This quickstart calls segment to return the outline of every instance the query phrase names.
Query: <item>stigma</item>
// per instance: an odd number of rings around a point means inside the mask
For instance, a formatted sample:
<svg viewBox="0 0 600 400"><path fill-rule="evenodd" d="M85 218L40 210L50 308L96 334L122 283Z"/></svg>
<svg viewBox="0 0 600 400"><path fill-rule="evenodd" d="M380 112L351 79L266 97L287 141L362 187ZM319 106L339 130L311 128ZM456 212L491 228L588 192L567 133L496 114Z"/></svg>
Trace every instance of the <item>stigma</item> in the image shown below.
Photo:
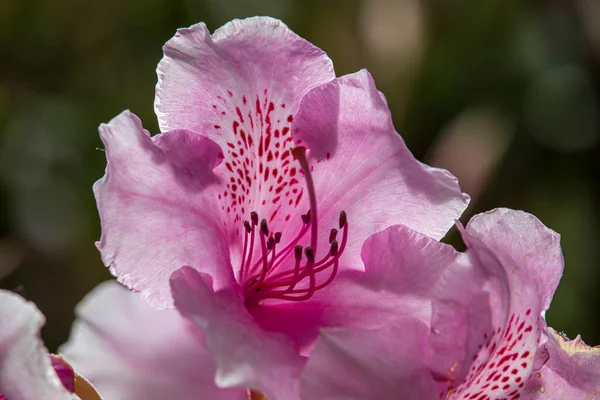
<svg viewBox="0 0 600 400"><path fill-rule="evenodd" d="M308 211L300 217L302 221L299 231L287 240L283 237L281 232L274 232L270 230L266 219L259 219L257 212L251 212L249 220L244 221L244 241L238 280L244 292L246 307L257 305L268 299L274 299L292 301L304 301L310 299L316 292L332 283L338 272L340 258L346 246L348 238L348 219L344 210L339 213L338 226L330 230L327 250L321 254L317 250L319 229L318 224L316 194L304 147L297 147L292 150L293 155L300 164L306 183L310 207ZM308 236L310 244L303 248L299 243Z"/></svg>

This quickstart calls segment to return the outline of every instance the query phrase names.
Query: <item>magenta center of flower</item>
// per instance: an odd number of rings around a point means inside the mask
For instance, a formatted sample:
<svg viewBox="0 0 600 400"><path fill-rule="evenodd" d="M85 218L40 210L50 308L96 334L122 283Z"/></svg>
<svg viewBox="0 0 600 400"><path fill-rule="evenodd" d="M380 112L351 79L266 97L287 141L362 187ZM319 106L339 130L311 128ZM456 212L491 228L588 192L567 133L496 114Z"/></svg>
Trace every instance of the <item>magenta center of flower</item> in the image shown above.
<svg viewBox="0 0 600 400"><path fill-rule="evenodd" d="M266 218L259 222L259 215L255 212L251 213L250 221L244 221L245 235L238 280L245 293L245 301L247 306L255 305L266 299L275 299L295 301L309 300L315 292L329 285L334 279L338 271L339 259L345 248L348 236L348 223L345 211L340 212L338 229L331 229L329 236L329 247L326 252L318 257L317 249L318 233L317 203L312 177L305 154L305 148L297 147L292 152L300 164L306 181L310 204L310 208L307 213L302 215L302 226L295 236L286 241L281 232L270 232ZM310 245L303 248L299 243L306 235L310 235ZM292 252L294 261L290 261Z"/></svg>

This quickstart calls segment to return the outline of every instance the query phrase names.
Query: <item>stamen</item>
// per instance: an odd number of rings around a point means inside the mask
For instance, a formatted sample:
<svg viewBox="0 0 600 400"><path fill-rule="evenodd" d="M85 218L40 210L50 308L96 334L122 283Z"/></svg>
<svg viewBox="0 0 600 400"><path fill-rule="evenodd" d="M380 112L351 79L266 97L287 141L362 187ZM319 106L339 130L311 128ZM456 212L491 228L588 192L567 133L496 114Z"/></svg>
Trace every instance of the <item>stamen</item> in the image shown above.
<svg viewBox="0 0 600 400"><path fill-rule="evenodd" d="M336 240L336 238L338 231L338 230L334 228L330 230L329 243L331 243Z"/></svg>
<svg viewBox="0 0 600 400"><path fill-rule="evenodd" d="M283 239L281 231L270 233L266 218L259 221L257 212L251 212L250 222L244 221L245 233L242 260L239 276L239 281L246 293L245 301L248 306L259 303L266 299L301 301L310 299L316 291L328 286L335 278L339 269L339 260L346 246L348 238L348 224L346 212L341 211L339 217L339 229L330 229L328 240L331 248L316 262L318 234L317 200L310 168L306 156L306 148L298 147L291 151L302 168L306 183L310 206L309 210L301 216L303 224L296 236L279 251L278 248ZM259 247L261 254L257 261L252 259L255 235L258 231L260 243ZM309 230L310 232L310 245L303 248L299 243ZM286 267L284 263L288 262L292 251L294 255L294 267ZM328 277L324 280L320 273L329 269ZM338 238L341 229L341 240Z"/></svg>
<svg viewBox="0 0 600 400"><path fill-rule="evenodd" d="M249 265L251 258L254 238L253 235L253 229L248 221L244 221L245 232L245 236L242 255L242 262L239 273L239 280L242 281L244 277L245 268L247 264ZM248 263L245 257L248 246L248 239L249 235L252 235L250 251L248 258Z"/></svg>

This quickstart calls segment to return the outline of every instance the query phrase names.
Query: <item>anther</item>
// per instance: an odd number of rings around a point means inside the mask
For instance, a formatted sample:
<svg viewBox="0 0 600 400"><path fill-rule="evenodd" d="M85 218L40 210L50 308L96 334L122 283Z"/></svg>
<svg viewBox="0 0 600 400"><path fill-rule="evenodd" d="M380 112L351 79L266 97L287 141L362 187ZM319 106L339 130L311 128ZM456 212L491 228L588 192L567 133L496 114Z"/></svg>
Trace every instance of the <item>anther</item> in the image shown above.
<svg viewBox="0 0 600 400"><path fill-rule="evenodd" d="M347 216L344 210L340 212L339 221L339 228L342 229L346 224L347 220Z"/></svg>
<svg viewBox="0 0 600 400"><path fill-rule="evenodd" d="M335 239L333 242L332 240L331 246L330 253L332 257L335 257L337 254L339 247L338 243Z"/></svg>
<svg viewBox="0 0 600 400"><path fill-rule="evenodd" d="M336 240L337 235L338 231L338 230L334 228L335 229L331 229L329 237L329 243L331 243Z"/></svg>
<svg viewBox="0 0 600 400"><path fill-rule="evenodd" d="M304 252L309 262L314 263L314 252L312 247L311 246L307 246L304 250Z"/></svg>
<svg viewBox="0 0 600 400"><path fill-rule="evenodd" d="M273 248L275 241L275 240L272 236L268 238L267 243L267 249L270 250Z"/></svg>
<svg viewBox="0 0 600 400"><path fill-rule="evenodd" d="M282 233L280 232L276 232L274 235L275 244L276 243L280 243L282 235Z"/></svg>
<svg viewBox="0 0 600 400"><path fill-rule="evenodd" d="M261 225L260 228L262 233L266 236L268 236L269 232L267 223L266 219L264 219L261 221Z"/></svg>
<svg viewBox="0 0 600 400"><path fill-rule="evenodd" d="M252 229L249 222L248 221L244 221L244 226L247 232L247 233L251 233Z"/></svg>
<svg viewBox="0 0 600 400"><path fill-rule="evenodd" d="M302 258L302 246L300 245L296 245L294 248L295 257L296 261L300 261Z"/></svg>
<svg viewBox="0 0 600 400"><path fill-rule="evenodd" d="M255 211L251 212L251 219L252 223L254 226L258 225L258 215Z"/></svg>
<svg viewBox="0 0 600 400"><path fill-rule="evenodd" d="M311 218L311 213L310 209L309 209L306 214L302 214L301 217L302 221L306 224L308 224L310 222Z"/></svg>

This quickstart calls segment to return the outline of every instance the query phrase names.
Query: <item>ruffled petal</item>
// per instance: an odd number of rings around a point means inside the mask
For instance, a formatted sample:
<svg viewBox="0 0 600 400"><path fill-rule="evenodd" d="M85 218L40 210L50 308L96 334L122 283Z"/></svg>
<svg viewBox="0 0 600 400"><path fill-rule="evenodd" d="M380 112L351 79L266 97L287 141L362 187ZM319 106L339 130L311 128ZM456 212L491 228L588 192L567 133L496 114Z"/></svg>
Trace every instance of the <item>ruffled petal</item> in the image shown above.
<svg viewBox="0 0 600 400"><path fill-rule="evenodd" d="M52 366L48 353L39 336L40 330L45 322L45 318L33 303L28 302L21 297L8 291L0 290L0 354L0 399L3 395L10 400L29 400L33 399L56 400L73 400L74 396L68 393Z"/></svg>
<svg viewBox="0 0 600 400"><path fill-rule="evenodd" d="M474 264L489 278L483 288L488 294L492 330L486 332L476 328L470 335L479 341L479 350L474 354L472 363L466 378L453 391L450 399L464 399L486 395L491 398L517 398L523 393L526 382L533 370L536 351L541 339L541 331L545 325L542 316L549 304L563 269L563 263L558 235L544 226L537 218L524 212L503 209L499 209L474 217L462 233L468 248L467 253L472 256Z"/></svg>
<svg viewBox="0 0 600 400"><path fill-rule="evenodd" d="M219 164L221 155L219 147L209 139L186 131L173 131L151 138L137 117L127 111L100 127L100 134L105 146L108 165L105 176L93 185L102 224L102 237L97 244L105 264L120 281L159 307L170 307L172 303L168 282L170 274L183 265L191 265L211 274L218 288L234 282L227 245L227 238L223 233L221 214L216 203L215 191L223 185L212 170Z"/></svg>
<svg viewBox="0 0 600 400"><path fill-rule="evenodd" d="M428 346L429 328L421 320L401 319L386 323L377 329L355 330L326 330L322 333L302 375L301 388L303 398L316 400L323 399L379 399L383 400L412 399L437 399L444 392L443 383L435 381L425 363L428 356Z"/></svg>
<svg viewBox="0 0 600 400"><path fill-rule="evenodd" d="M564 267L564 260L560 246L560 235L546 227L534 216L526 212L507 209L497 209L473 217L467 226L469 238L476 238L484 245L494 252L504 266L509 277L517 275L524 285L534 288L541 304L542 311L547 310L562 276Z"/></svg>
<svg viewBox="0 0 600 400"><path fill-rule="evenodd" d="M305 96L292 128L292 136L296 144L306 146L310 151L320 215L326 228L335 227L337 216L342 209L346 211L350 226L349 242L340 262L346 267L362 269L359 257L361 247L365 239L372 234L394 224L403 224L417 231L437 239L443 237L469 203L469 197L461 192L456 179L447 171L429 167L417 161L406 147L402 139L395 130L386 101L377 90L370 74L365 70L345 76L314 89Z"/></svg>
<svg viewBox="0 0 600 400"><path fill-rule="evenodd" d="M73 327L69 341L61 347L61 352L77 371L87 377L105 398L114 400L167 399L195 400L199 398L233 400L247 400L246 390L218 389L214 382L215 366L206 349L202 331L190 324L174 310L155 310L139 297L114 281L108 281L95 288L76 308L77 319Z"/></svg>
<svg viewBox="0 0 600 400"><path fill-rule="evenodd" d="M215 171L226 185L217 195L226 230L237 238L237 242L243 242L243 220L249 220L251 211L257 212L260 219L266 219L272 231L281 231L287 240L292 240L301 225L300 214L307 212L307 201L303 201L304 183L290 150L293 145L290 128L303 96L311 89L335 78L331 61L324 52L298 36L279 20L266 17L255 17L229 22L211 35L203 23L179 31L164 47L164 57L158 65L158 81L155 106L162 131L184 128L205 135L220 145L223 150L223 163ZM234 250L235 267L239 265L241 247Z"/></svg>
<svg viewBox="0 0 600 400"><path fill-rule="evenodd" d="M229 288L215 293L209 275L202 275L193 268L184 267L174 273L171 279L171 284L175 305L182 315L205 330L207 346L216 363L217 369L216 383L221 387L250 387L264 393L269 400L292 400L299 399L299 377L304 361L298 354L291 341L282 335L266 332L258 327L244 306L243 299Z"/></svg>
<svg viewBox="0 0 600 400"><path fill-rule="evenodd" d="M274 113L270 123L285 122L288 116L295 113L303 96L311 89L335 78L332 62L324 52L297 35L279 20L267 17L253 17L241 20L234 20L217 29L212 36L203 22L180 30L164 47L164 56L157 67L158 81L155 104L161 130L188 129L207 136L224 146L226 141L238 140L234 134L234 121L245 126L247 134L254 134L254 140L257 145L267 113L272 107Z"/></svg>
<svg viewBox="0 0 600 400"><path fill-rule="evenodd" d="M311 299L295 304L290 302L268 303L251 310L256 321L266 330L285 333L288 337L292 338L304 354L308 354L314 344L320 328L375 329L388 321L402 317L418 319L429 325L432 311L432 301L439 282L455 264L463 263L465 256L457 252L450 246L439 242L401 225L396 225L373 235L366 240L362 249L362 257L366 271L342 271L331 285L315 293Z"/></svg>
<svg viewBox="0 0 600 400"><path fill-rule="evenodd" d="M541 369L534 373L527 384L523 399L530 400L596 399L600 397L600 347L591 347L584 343L580 336L570 340L549 327L546 335L548 340L542 345L544 350L548 352L548 359Z"/></svg>

